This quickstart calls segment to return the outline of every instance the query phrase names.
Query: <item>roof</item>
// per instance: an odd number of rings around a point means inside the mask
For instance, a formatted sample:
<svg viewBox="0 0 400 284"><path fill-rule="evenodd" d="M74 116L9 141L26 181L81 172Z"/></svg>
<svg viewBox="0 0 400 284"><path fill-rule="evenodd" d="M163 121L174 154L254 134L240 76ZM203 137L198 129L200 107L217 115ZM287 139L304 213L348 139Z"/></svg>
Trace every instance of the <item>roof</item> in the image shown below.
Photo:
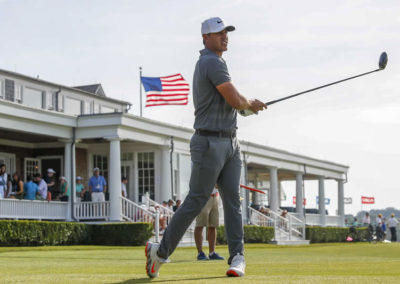
<svg viewBox="0 0 400 284"><path fill-rule="evenodd" d="M55 83L40 79L29 76L19 73L3 69L0 69L0 73L3 73L12 76L18 77L22 79L49 85L57 88L79 92L83 94L89 95L92 96L100 96L93 93L86 91L82 89L71 87ZM113 102L126 105L133 105L129 102L111 98L104 95L104 97L102 95L102 99L103 99ZM103 93L104 94L104 90Z"/></svg>
<svg viewBox="0 0 400 284"><path fill-rule="evenodd" d="M72 87L78 89L79 89L83 91L91 93L102 97L106 97L106 96L101 84L99 83L100 84L85 85Z"/></svg>

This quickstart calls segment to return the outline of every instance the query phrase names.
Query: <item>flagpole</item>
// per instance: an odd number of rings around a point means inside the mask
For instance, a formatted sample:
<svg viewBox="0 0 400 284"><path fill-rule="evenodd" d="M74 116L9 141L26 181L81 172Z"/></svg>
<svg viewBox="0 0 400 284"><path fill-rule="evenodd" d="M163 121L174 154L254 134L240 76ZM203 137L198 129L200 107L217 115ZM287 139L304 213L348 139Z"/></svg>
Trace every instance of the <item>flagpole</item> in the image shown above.
<svg viewBox="0 0 400 284"><path fill-rule="evenodd" d="M140 65L139 70L140 79L139 77L140 94L140 115L142 118L142 85L141 81L142 75L142 68Z"/></svg>

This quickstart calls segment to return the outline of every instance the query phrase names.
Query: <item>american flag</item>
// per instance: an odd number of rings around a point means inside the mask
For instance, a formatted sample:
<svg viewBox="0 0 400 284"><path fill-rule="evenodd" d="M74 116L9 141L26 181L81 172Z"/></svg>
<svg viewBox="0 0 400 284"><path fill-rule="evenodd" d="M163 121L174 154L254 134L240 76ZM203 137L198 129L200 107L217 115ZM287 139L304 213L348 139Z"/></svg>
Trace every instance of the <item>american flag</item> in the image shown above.
<svg viewBox="0 0 400 284"><path fill-rule="evenodd" d="M146 107L166 105L188 105L189 85L185 80L181 74L172 75L163 77L141 77L141 81L145 90L146 94Z"/></svg>

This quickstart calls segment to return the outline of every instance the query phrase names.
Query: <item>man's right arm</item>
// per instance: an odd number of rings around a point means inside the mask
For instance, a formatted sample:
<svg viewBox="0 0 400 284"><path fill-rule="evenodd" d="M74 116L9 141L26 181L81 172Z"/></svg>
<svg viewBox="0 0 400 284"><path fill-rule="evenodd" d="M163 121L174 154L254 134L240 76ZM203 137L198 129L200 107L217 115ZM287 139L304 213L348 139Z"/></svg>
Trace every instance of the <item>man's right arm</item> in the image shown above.
<svg viewBox="0 0 400 284"><path fill-rule="evenodd" d="M267 108L266 104L256 99L249 100L239 93L235 86L230 82L226 82L216 86L216 87L219 92L230 106L238 110L244 110L249 109L255 113L264 109Z"/></svg>

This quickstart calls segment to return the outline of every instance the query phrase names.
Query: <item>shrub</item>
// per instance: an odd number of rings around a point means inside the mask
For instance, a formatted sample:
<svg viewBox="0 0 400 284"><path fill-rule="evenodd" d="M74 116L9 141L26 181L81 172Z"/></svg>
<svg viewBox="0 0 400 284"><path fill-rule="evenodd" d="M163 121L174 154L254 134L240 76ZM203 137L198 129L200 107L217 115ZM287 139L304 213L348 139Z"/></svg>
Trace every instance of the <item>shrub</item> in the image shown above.
<svg viewBox="0 0 400 284"><path fill-rule="evenodd" d="M28 246L51 245L62 245L79 244L83 242L87 239L87 230L85 224L68 222L53 222L31 221L18 221L0 220L0 246Z"/></svg>
<svg viewBox="0 0 400 284"><path fill-rule="evenodd" d="M144 245L147 240L152 236L152 225L147 223L117 223L89 225L83 223L65 222L24 221L4 220L0 220L0 246L30 246L53 245L93 244L96 245Z"/></svg>
<svg viewBox="0 0 400 284"><path fill-rule="evenodd" d="M345 242L348 236L352 237L353 241L365 241L367 238L367 228L356 228L353 230L347 227L328 227L306 226L306 239L313 243L337 242Z"/></svg>
<svg viewBox="0 0 400 284"><path fill-rule="evenodd" d="M127 245L136 246L145 245L146 241L153 235L153 229L151 224L147 223L111 223L109 224L102 224L88 225L89 227L90 235L89 244L102 245Z"/></svg>
<svg viewBox="0 0 400 284"><path fill-rule="evenodd" d="M272 227L263 227L250 225L246 225L245 227L244 225L244 242L247 243L270 243L274 236L274 228ZM220 244L226 244L227 242L226 238L225 227L220 225L217 229L217 243Z"/></svg>

